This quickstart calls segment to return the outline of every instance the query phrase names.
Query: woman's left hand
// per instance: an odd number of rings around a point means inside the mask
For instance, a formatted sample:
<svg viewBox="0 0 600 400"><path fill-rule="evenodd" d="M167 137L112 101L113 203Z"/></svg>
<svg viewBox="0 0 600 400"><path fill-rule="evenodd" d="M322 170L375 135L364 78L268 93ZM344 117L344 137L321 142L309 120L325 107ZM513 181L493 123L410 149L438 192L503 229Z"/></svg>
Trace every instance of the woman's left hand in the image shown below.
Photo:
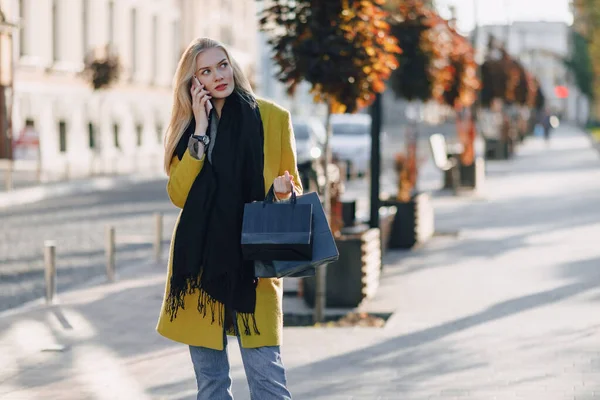
<svg viewBox="0 0 600 400"><path fill-rule="evenodd" d="M290 175L288 171L285 171L285 174L274 179L273 186L276 196L280 199L284 198L288 198L291 194L293 186L293 175Z"/></svg>

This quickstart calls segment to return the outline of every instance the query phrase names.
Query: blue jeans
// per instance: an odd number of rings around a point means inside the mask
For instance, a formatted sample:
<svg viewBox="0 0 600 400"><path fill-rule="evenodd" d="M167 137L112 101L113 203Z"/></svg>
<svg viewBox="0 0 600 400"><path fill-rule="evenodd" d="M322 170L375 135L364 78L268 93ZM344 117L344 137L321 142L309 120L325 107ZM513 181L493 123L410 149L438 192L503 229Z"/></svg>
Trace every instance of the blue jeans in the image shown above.
<svg viewBox="0 0 600 400"><path fill-rule="evenodd" d="M286 386L286 378L285 369L281 359L279 346L268 346L257 348L243 348L236 327L236 331L240 348L243 363L248 383L252 400L291 400L292 397ZM234 400L231 389L232 383L230 372L230 367L227 352L227 340L224 332L224 342L225 346L223 350L216 350L202 347L190 346L191 357L195 372L198 390L197 400Z"/></svg>

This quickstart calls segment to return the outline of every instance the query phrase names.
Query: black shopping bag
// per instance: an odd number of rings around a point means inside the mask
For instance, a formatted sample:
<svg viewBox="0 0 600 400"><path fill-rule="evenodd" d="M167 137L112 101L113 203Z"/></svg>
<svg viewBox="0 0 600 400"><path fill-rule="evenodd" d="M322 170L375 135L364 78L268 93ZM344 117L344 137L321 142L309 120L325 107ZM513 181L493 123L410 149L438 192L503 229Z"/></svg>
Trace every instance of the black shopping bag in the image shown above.
<svg viewBox="0 0 600 400"><path fill-rule="evenodd" d="M289 202L275 203L272 186L264 201L245 204L244 209L241 243L244 260L312 260L312 208L312 204L301 204L296 202L297 198L294 192Z"/></svg>
<svg viewBox="0 0 600 400"><path fill-rule="evenodd" d="M277 263L279 266L281 262L282 263L293 262L291 261L254 261L255 277L268 278L280 278L284 276L277 276L277 271L274 264ZM309 268L300 270L297 272L285 275L286 278L298 278L311 277L316 275L316 267L309 267Z"/></svg>
<svg viewBox="0 0 600 400"><path fill-rule="evenodd" d="M302 277L315 276L315 269L321 266L338 260L339 254L336 244L320 200L316 193L312 192L297 197L296 204L311 204L313 213L312 238L313 242L312 253L312 260L306 260L289 261L281 260L258 260L254 262L255 266L255 276L261 278Z"/></svg>

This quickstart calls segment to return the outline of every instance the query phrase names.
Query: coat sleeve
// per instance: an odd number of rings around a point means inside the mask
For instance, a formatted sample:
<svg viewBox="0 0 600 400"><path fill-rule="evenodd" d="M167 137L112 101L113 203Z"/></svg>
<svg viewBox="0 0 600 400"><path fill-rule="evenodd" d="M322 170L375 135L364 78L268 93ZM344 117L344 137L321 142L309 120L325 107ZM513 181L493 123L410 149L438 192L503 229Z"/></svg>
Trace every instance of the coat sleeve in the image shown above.
<svg viewBox="0 0 600 400"><path fill-rule="evenodd" d="M290 113L286 110L282 119L283 123L281 129L282 134L281 141L282 148L281 149L281 162L279 172L279 176L284 175L286 170L294 177L294 184L296 192L299 195L303 193L302 183L299 174L297 165L296 144Z"/></svg>
<svg viewBox="0 0 600 400"><path fill-rule="evenodd" d="M191 187L197 176L203 167L206 155L204 155L199 159L194 158L187 149L180 161L176 154L171 160L169 179L167 185L167 192L170 199L173 204L181 209L184 206Z"/></svg>

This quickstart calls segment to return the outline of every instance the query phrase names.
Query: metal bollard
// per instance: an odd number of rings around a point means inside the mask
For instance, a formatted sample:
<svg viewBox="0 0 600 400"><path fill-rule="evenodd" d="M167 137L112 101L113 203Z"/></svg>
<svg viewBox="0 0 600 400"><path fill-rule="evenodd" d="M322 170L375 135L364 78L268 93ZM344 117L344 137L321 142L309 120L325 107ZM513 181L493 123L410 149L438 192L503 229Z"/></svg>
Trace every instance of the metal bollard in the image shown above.
<svg viewBox="0 0 600 400"><path fill-rule="evenodd" d="M5 175L6 180L5 183L6 187L6 191L9 191L13 189L13 160L9 159L8 162L8 166L6 170L6 177Z"/></svg>
<svg viewBox="0 0 600 400"><path fill-rule="evenodd" d="M106 242L105 246L106 258L106 270L107 278L109 282L115 282L115 230L114 226L106 226Z"/></svg>
<svg viewBox="0 0 600 400"><path fill-rule="evenodd" d="M71 180L70 179L70 165L68 161L65 164L64 180L67 181Z"/></svg>
<svg viewBox="0 0 600 400"><path fill-rule="evenodd" d="M163 228L163 217L162 213L155 213L154 218L155 216L155 226L154 249L154 258L156 263L160 263L162 256L162 250Z"/></svg>
<svg viewBox="0 0 600 400"><path fill-rule="evenodd" d="M327 265L323 265L317 269L316 274L317 274L316 278L315 299L315 305L313 313L313 323L318 323L324 321L326 305L326 280L327 274L326 269Z"/></svg>
<svg viewBox="0 0 600 400"><path fill-rule="evenodd" d="M56 247L54 241L44 241L44 257L45 273L46 295L46 304L52 304L56 293L56 264L55 260L56 254Z"/></svg>
<svg viewBox="0 0 600 400"><path fill-rule="evenodd" d="M39 145L38 148L38 155L36 163L36 181L41 184L42 166L41 161L41 157L39 153Z"/></svg>

